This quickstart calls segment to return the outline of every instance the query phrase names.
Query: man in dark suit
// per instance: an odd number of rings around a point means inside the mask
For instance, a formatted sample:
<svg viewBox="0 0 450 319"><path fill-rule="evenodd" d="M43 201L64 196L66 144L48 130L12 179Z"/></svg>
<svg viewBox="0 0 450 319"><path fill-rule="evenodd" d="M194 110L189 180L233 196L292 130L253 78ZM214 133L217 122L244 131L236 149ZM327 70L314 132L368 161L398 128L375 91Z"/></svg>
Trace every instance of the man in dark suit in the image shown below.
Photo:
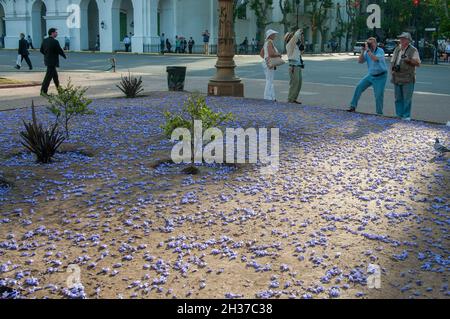
<svg viewBox="0 0 450 319"><path fill-rule="evenodd" d="M62 49L58 40L56 40L58 33L57 29L51 27L48 32L49 37L44 40L40 49L40 51L44 56L44 62L47 67L47 71L42 84L41 89L41 95L47 95L49 85L53 78L54 83L57 88L59 87L59 82L57 70L56 68L59 67L59 54L66 59L66 55Z"/></svg>
<svg viewBox="0 0 450 319"><path fill-rule="evenodd" d="M25 58L25 60L28 65L30 70L32 70L32 66L31 62L29 58L28 43L26 39L25 40L25 36L22 32L20 35L18 54L20 57L20 64L18 59L15 67L16 69L20 69L21 65L21 63Z"/></svg>

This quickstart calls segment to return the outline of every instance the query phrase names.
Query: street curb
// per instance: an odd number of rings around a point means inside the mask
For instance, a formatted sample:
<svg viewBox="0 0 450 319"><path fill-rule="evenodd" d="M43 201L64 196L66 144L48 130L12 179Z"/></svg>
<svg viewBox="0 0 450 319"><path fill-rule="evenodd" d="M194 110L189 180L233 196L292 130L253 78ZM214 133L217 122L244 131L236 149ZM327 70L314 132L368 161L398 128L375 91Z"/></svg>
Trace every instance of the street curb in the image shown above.
<svg viewBox="0 0 450 319"><path fill-rule="evenodd" d="M21 83L13 84L4 84L0 85L0 90L5 89L10 89L19 88L30 87L39 86L42 84L39 82L28 82L30 83L25 83L19 84Z"/></svg>

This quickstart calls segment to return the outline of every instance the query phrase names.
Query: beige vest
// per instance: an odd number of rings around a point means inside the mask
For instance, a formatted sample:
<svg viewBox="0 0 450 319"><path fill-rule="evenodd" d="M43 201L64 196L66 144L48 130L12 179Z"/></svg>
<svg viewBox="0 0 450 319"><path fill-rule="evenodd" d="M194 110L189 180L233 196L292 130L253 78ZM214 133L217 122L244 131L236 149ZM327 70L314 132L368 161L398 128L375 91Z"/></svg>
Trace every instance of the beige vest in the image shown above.
<svg viewBox="0 0 450 319"><path fill-rule="evenodd" d="M415 83L416 79L416 67L410 65L406 63L401 58L400 65L400 72L392 72L392 83L397 84L402 84ZM412 59L417 49L411 45L405 51L406 58ZM401 47L399 44L395 50L393 54L393 62L395 66L395 64L401 51Z"/></svg>

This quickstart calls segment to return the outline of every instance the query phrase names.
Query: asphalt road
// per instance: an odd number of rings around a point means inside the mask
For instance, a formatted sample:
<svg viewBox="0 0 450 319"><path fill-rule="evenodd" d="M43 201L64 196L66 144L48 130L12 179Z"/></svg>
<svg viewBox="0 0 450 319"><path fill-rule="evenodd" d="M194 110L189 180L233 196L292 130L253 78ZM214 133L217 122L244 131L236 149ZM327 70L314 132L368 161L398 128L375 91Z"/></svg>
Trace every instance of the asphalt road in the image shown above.
<svg viewBox="0 0 450 319"><path fill-rule="evenodd" d="M336 108L346 108L352 96L355 85L367 73L367 67L357 63L357 58L350 54L327 54L315 56L305 56L306 67L303 74L304 82L301 99L305 103L313 105L323 105ZM209 79L215 72L216 57L177 55L153 55L115 54L118 74L130 71L152 79L164 80L166 76L166 66L172 65L187 66L187 88L206 92L206 85ZM417 69L417 79L413 109L413 118L442 123L450 122L450 65L423 65ZM67 60L61 59L61 65L60 72L97 74L96 78L100 78L110 66L108 60L113 55L109 53L89 53L69 52ZM261 59L257 56L236 56L236 74L241 77L245 85L245 97L261 98L264 85L264 76L261 64ZM13 68L17 52L9 50L0 50L0 76L26 78L31 73L25 68L18 72ZM276 89L279 100L286 100L289 79L287 67L283 66L276 73ZM35 51L30 55L35 68L31 74L39 79L44 71L43 59L39 52ZM367 113L373 113L374 105L372 93L365 93L362 97L358 110ZM385 114L389 116L394 115L393 106L393 85L389 82L386 87L385 108ZM164 86L154 84L156 89L162 89ZM90 81L90 86L96 86L95 81ZM0 91L0 98L6 94ZM145 89L153 90L151 86Z"/></svg>

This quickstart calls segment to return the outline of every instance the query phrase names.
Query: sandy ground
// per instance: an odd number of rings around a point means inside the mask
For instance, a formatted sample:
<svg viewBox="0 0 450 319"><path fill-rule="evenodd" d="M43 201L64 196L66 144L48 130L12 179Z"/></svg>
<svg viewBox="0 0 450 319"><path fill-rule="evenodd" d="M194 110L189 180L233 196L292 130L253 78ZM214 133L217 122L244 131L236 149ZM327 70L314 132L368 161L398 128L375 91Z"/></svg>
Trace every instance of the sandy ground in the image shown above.
<svg viewBox="0 0 450 319"><path fill-rule="evenodd" d="M237 98L208 98L208 104L217 110L234 112L236 118L230 127L280 127L280 170L272 175L261 175L260 165L202 167L200 175L190 176L181 174L179 165L164 165L154 168L154 163L169 156L172 145L162 136L163 110L178 110L186 98L185 94L154 93L149 97L134 99L98 99L92 105L95 114L74 119L71 136L53 164L39 165L21 148L18 133L22 128L21 120L30 118L29 110L0 111L0 175L15 185L11 189L0 191L0 285L15 289L21 298L64 298L84 295L89 298L367 298L449 298L449 180L450 160L448 156L437 156L432 147L435 136L448 145L450 140L449 127L418 122L403 122L394 119L307 106L299 107L288 104ZM70 291L66 286L69 265L79 265L81 287ZM381 285L378 289L369 288L366 280L373 278L369 264L379 266ZM50 121L51 117L44 107L37 113L42 120Z"/></svg>

